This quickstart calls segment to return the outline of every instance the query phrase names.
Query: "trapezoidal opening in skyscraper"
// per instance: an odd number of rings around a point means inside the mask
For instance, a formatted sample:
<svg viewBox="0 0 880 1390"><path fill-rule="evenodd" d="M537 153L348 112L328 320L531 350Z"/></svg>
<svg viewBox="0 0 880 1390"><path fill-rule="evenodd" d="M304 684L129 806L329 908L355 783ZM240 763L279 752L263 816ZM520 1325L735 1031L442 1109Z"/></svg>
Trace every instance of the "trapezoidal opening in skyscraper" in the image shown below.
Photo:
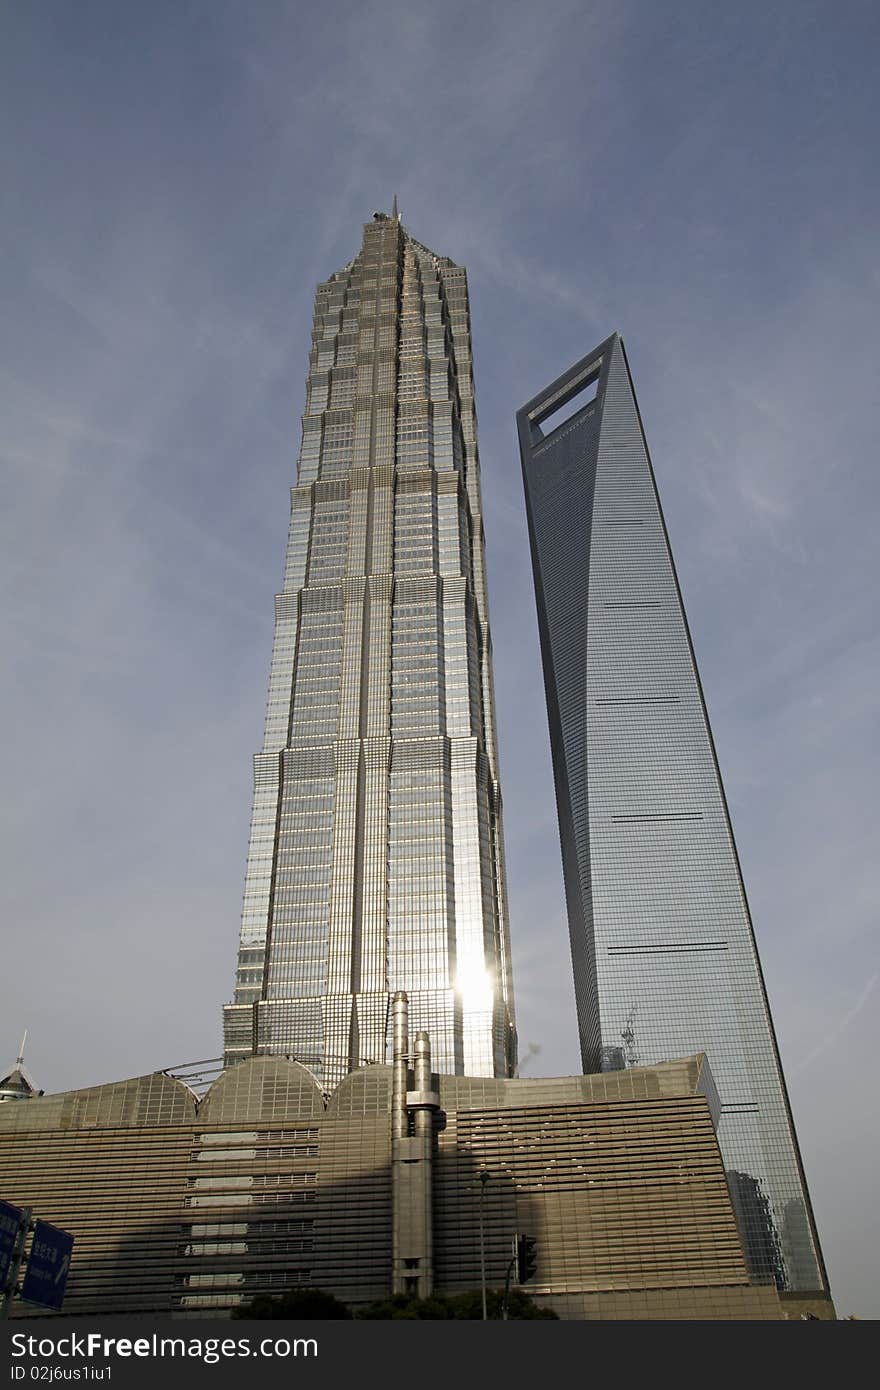
<svg viewBox="0 0 880 1390"><path fill-rule="evenodd" d="M562 385L556 385L540 403L532 408L528 413L532 442L536 444L596 402L603 358L599 356L585 368L578 367L571 376L565 379Z"/></svg>

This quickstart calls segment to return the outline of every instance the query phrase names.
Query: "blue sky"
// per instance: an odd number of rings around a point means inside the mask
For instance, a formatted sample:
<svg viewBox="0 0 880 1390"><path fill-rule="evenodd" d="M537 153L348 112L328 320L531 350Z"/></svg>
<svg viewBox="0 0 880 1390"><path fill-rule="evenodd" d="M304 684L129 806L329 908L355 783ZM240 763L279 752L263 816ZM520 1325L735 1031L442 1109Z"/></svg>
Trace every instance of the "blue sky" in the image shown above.
<svg viewBox="0 0 880 1390"><path fill-rule="evenodd" d="M548 742L514 421L516 407L617 327L627 344L714 729L821 1238L840 1310L877 1317L877 1000L877 423L878 288L875 72L880 13L872 3L512 3L171 0L16 4L0 19L0 286L4 305L0 364L4 682L2 1051L11 1061L26 1026L31 1070L52 1091L217 1054L220 1006L231 990L249 816L251 756L261 736L272 627L296 457L314 286L358 250L361 223L397 196L411 232L469 268L521 1053L532 1075L579 1069Z"/></svg>

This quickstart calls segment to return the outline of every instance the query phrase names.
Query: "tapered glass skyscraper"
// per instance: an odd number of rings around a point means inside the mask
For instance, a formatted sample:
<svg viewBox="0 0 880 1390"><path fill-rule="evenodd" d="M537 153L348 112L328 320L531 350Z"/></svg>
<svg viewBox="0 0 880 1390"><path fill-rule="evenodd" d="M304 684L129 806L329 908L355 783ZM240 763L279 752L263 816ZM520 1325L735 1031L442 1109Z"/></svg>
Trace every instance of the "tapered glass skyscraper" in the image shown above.
<svg viewBox="0 0 880 1390"><path fill-rule="evenodd" d="M820 1289L826 1284L732 832L695 660L623 344L616 333L530 401L517 415L535 581L584 1072L611 1070L706 1050L722 1103L719 1139L752 1273L791 1289Z"/></svg>
<svg viewBox="0 0 880 1390"><path fill-rule="evenodd" d="M264 745L255 759L255 789L235 996L224 1012L226 1062L257 1052L292 1055L310 1066L327 1089L358 1064L386 1060L390 1035L389 1002L395 990L409 993L411 1030L429 1029L436 1069L461 1074L512 1075L515 1042L466 272L410 237L396 213L374 215L355 260L318 287L297 483L293 489L286 571L277 609Z"/></svg>

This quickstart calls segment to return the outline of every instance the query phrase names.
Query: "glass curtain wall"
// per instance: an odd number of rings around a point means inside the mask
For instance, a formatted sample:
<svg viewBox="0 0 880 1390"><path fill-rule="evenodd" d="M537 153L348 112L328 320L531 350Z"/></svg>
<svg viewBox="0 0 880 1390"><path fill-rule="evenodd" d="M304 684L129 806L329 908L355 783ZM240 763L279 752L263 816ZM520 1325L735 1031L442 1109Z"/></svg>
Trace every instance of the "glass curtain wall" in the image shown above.
<svg viewBox="0 0 880 1390"><path fill-rule="evenodd" d="M622 342L615 334L532 400L517 415L533 561L584 1072L616 1070L706 1051L721 1097L720 1141L753 1275L792 1289L822 1289L826 1283L714 747L656 487Z"/></svg>

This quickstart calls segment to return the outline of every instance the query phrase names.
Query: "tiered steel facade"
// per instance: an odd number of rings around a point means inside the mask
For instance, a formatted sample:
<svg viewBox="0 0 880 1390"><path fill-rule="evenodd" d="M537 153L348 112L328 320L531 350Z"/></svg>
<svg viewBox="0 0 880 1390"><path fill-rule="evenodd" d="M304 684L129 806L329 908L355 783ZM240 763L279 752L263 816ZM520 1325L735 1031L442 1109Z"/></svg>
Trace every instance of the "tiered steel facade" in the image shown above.
<svg viewBox="0 0 880 1390"><path fill-rule="evenodd" d="M615 334L532 400L518 415L552 748L584 1072L621 1068L706 1050L723 1102L718 1134L753 1273L789 1289L822 1289L826 1283L713 742L642 426L622 342Z"/></svg>
<svg viewBox="0 0 880 1390"><path fill-rule="evenodd" d="M297 1056L330 1088L358 1064L386 1061L389 1042L389 1000L397 989L408 991L413 1029L429 1029L438 1068L457 1074L512 1075L515 1045L466 273L413 239L395 216L375 215L355 261L318 288L298 480L294 487L284 586L276 601L276 627L264 744L255 761L255 793L234 1004L224 1010L227 1063L257 1052Z"/></svg>

